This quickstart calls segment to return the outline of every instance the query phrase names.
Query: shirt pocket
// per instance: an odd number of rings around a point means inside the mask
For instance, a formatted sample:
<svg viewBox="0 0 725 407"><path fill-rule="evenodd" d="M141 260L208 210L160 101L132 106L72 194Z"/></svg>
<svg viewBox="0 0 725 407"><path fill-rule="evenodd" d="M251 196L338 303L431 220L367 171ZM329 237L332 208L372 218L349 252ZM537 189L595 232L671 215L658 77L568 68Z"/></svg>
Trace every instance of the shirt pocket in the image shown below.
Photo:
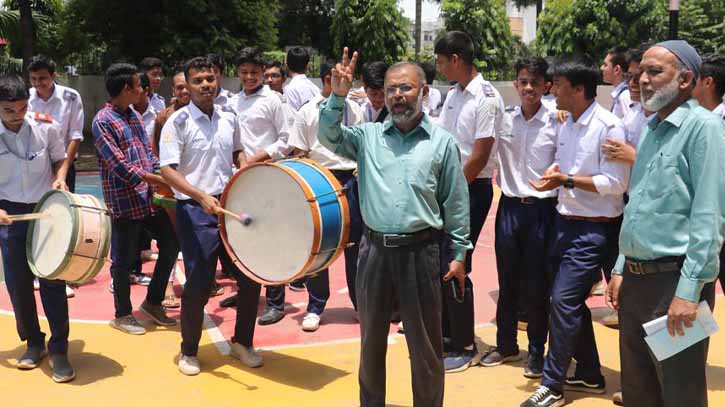
<svg viewBox="0 0 725 407"><path fill-rule="evenodd" d="M52 171L49 154L47 149L44 147L36 151L30 151L28 155L28 159L26 162L28 169L32 179L38 179L42 178Z"/></svg>
<svg viewBox="0 0 725 407"><path fill-rule="evenodd" d="M20 169L17 167L18 163L18 159L7 149L3 147L0 147L0 186L8 183L16 173Z"/></svg>
<svg viewBox="0 0 725 407"><path fill-rule="evenodd" d="M556 150L556 139L553 130L550 132L544 132L538 134L527 152L527 156L530 157L531 167L539 173L543 174L544 171L553 163Z"/></svg>
<svg viewBox="0 0 725 407"><path fill-rule="evenodd" d="M677 193L683 185L686 190L680 173L676 155L664 154L662 153L657 155L655 159L651 161L649 170L650 174L650 179L648 192L648 196L652 198L662 198Z"/></svg>

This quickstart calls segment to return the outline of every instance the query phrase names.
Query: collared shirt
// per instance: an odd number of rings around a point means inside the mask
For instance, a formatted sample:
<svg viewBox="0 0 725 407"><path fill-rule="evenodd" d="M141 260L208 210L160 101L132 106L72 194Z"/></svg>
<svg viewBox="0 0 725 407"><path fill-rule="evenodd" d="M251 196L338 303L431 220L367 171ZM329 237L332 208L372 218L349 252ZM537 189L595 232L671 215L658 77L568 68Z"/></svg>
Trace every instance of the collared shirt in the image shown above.
<svg viewBox="0 0 725 407"><path fill-rule="evenodd" d="M159 168L158 160L152 152L140 115L130 107L123 113L108 102L95 116L92 123L92 132L101 176L104 199L114 218L141 219L157 211L152 204L153 188L142 179L146 174Z"/></svg>
<svg viewBox="0 0 725 407"><path fill-rule="evenodd" d="M625 129L626 139L627 143L628 143L636 148L639 144L643 130L648 121L656 114L654 113L648 116L647 116L642 106L639 102L633 102L627 114L622 121Z"/></svg>
<svg viewBox="0 0 725 407"><path fill-rule="evenodd" d="M401 134L391 121L380 123L366 123L360 126L346 127L341 125L344 103L344 98L333 95L321 106L319 139L321 143L335 153L357 161L359 173L358 178L360 191L361 211L365 224L373 230L385 233L411 233L429 228L443 229L453 241L453 252L456 260L463 261L467 250L472 248L468 238L470 226L468 188L463 174L457 146L452 136L442 129L433 125L425 114L418 127L406 134Z"/></svg>
<svg viewBox="0 0 725 407"><path fill-rule="evenodd" d="M613 98L613 102L611 112L615 114L618 118L623 119L627 114L629 110L630 106L632 102L629 90L626 81L622 81L610 92L610 96Z"/></svg>
<svg viewBox="0 0 725 407"><path fill-rule="evenodd" d="M82 100L80 94L72 88L54 84L54 89L52 94L47 101L43 100L37 93L35 88L30 89L30 96L28 101L29 111L43 113L52 116L53 120L57 121L60 127L60 136L66 149L69 143L73 140L83 140L84 113Z"/></svg>
<svg viewBox="0 0 725 407"><path fill-rule="evenodd" d="M235 100L236 95L229 91L223 88L222 88L213 103L223 106L222 107L226 106L233 107Z"/></svg>
<svg viewBox="0 0 725 407"><path fill-rule="evenodd" d="M509 197L527 197L548 198L557 196L557 190L539 192L530 185L530 181L538 181L552 164L554 160L556 148L558 123L556 115L557 111L542 103L536 114L529 120L525 120L520 106L516 106L511 114L507 114L505 118L507 131L498 139L497 158L499 162L499 168L497 178L497 184L501 187L503 194Z"/></svg>
<svg viewBox="0 0 725 407"><path fill-rule="evenodd" d="M429 92L427 97L423 101L423 112L433 117L438 116L440 112L439 109L441 102L442 97L439 90L429 85Z"/></svg>
<svg viewBox="0 0 725 407"><path fill-rule="evenodd" d="M21 203L36 203L51 187L56 178L52 169L52 165L66 158L65 147L60 136L60 125L55 121L50 122L37 119L35 113L28 112L18 133L12 133L0 122L0 200L5 200Z"/></svg>
<svg viewBox="0 0 725 407"><path fill-rule="evenodd" d="M620 275L623 271L625 257L637 260L649 260L672 256L686 256L675 295L690 302L698 302L703 284L713 281L719 274L719 255L723 241L723 219L725 215L725 168L725 123L691 99L681 105L663 121L656 117L648 123L637 153L637 158L633 166L629 202L626 207L619 242L620 255L613 271Z"/></svg>
<svg viewBox="0 0 725 407"><path fill-rule="evenodd" d="M364 99L361 105L361 110L362 108L364 121L366 123L373 122L377 122L378 118L381 113L386 107L383 107L379 109L375 109L368 99ZM389 114L388 117L385 117L385 120L389 119Z"/></svg>
<svg viewBox="0 0 725 407"><path fill-rule="evenodd" d="M151 104L154 108L158 112L162 111L166 106L165 98L157 93L153 93L151 97L149 99L149 104Z"/></svg>
<svg viewBox="0 0 725 407"><path fill-rule="evenodd" d="M311 100L301 109L295 122L296 126L296 131L292 132L289 139L289 146L298 148L305 151L309 151L309 158L317 162L326 168L333 170L351 170L356 168L356 162L347 158L337 155L321 144L318 139L320 105L327 99L320 94ZM345 98L345 109L343 113L343 119L342 123L345 127L363 123L363 112L358 104Z"/></svg>
<svg viewBox="0 0 725 407"><path fill-rule="evenodd" d="M280 95L265 85L251 95L241 92L237 95L235 109L244 148L247 154L253 155L264 149L270 157L276 159L283 158L288 152L287 140L294 129L295 114L289 106L285 106Z"/></svg>
<svg viewBox="0 0 725 407"><path fill-rule="evenodd" d="M625 136L622 121L594 101L575 123L571 114L560 128L555 163L559 164L561 173L574 175L591 177L598 192L591 192L576 188L559 188L557 209L560 214L565 215L587 217L616 217L621 215L624 206L623 195L627 188L627 181L629 177L629 165L607 159L601 151L601 146L609 138L625 141Z"/></svg>
<svg viewBox="0 0 725 407"><path fill-rule="evenodd" d="M724 101L716 107L712 112L715 114L719 115L721 118L725 119L725 101Z"/></svg>
<svg viewBox="0 0 725 407"><path fill-rule="evenodd" d="M498 138L504 132L503 123L504 107L503 100L497 90L479 74L463 89L456 84L449 92L443 106L437 123L454 136L460 149L464 167L470 158L476 141L485 138ZM496 147L494 143L486 165L476 178L492 178L496 163L495 157Z"/></svg>
<svg viewBox="0 0 725 407"><path fill-rule="evenodd" d="M220 195L233 173L233 158L235 153L243 150L238 124L235 115L216 104L211 119L192 102L190 104L174 112L163 127L160 139L160 166L177 165L176 169L194 187L209 195ZM190 197L174 189L176 199L187 201Z"/></svg>
<svg viewBox="0 0 725 407"><path fill-rule="evenodd" d="M158 116L158 112L149 102L143 114L134 108L135 111L140 114L142 119L147 136L148 141L153 137L156 118Z"/></svg>
<svg viewBox="0 0 725 407"><path fill-rule="evenodd" d="M287 99L287 103L297 112L303 105L316 96L320 94L320 89L303 74L298 74L291 78L290 80L284 88L284 93Z"/></svg>

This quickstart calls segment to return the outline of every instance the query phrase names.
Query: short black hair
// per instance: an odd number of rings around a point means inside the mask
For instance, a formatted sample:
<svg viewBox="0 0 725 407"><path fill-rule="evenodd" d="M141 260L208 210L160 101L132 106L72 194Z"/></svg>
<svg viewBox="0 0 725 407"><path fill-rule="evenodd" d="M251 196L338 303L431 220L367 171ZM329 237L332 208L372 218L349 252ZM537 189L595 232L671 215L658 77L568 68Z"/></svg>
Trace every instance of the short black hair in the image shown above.
<svg viewBox="0 0 725 407"><path fill-rule="evenodd" d="M32 58L28 64L27 68L28 72L36 72L44 70L48 71L51 75L55 73L56 65L53 60L43 55L37 55Z"/></svg>
<svg viewBox="0 0 725 407"><path fill-rule="evenodd" d="M627 65L634 63L641 63L642 58L644 53L653 45L647 42L642 44L635 48L628 50L627 55Z"/></svg>
<svg viewBox="0 0 725 407"><path fill-rule="evenodd" d="M456 53L466 64L473 65L475 50L473 41L470 35L461 31L448 31L443 37L439 39L435 45L434 52L437 55L442 55L449 58Z"/></svg>
<svg viewBox="0 0 725 407"><path fill-rule="evenodd" d="M420 66L423 70L425 74L426 78L426 83L430 85L431 84L432 84L435 79L436 73L436 69L434 65L430 63L424 62L418 64L420 65Z"/></svg>
<svg viewBox="0 0 725 407"><path fill-rule="evenodd" d="M5 102L14 102L29 99L29 92L22 78L16 75L9 74L11 75L4 75L0 76L0 101Z"/></svg>
<svg viewBox="0 0 725 407"><path fill-rule="evenodd" d="M213 66L219 70L223 75L224 72L226 67L225 62L223 55L219 54L211 53L207 55L207 58Z"/></svg>
<svg viewBox="0 0 725 407"><path fill-rule="evenodd" d="M185 79L189 82L190 78L189 79L190 72L192 69L200 71L205 70L213 71L214 66L208 58L198 56L200 57L195 57L190 59L185 63L184 70Z"/></svg>
<svg viewBox="0 0 725 407"><path fill-rule="evenodd" d="M525 69L530 73L535 76L539 76L543 77L546 82L547 80L547 73L549 69L549 65L545 59L538 56L522 57L516 62L514 66L516 77L517 79L520 72Z"/></svg>
<svg viewBox="0 0 725 407"><path fill-rule="evenodd" d="M147 75L140 75L140 81L142 89L145 91L149 88L150 88L150 81Z"/></svg>
<svg viewBox="0 0 725 407"><path fill-rule="evenodd" d="M367 87L374 89L383 89L385 81L385 75L390 65L382 61L374 61L365 64L362 69L362 80Z"/></svg>
<svg viewBox="0 0 725 407"><path fill-rule="evenodd" d="M242 65L247 63L255 65L262 67L265 67L265 61L263 53L259 48L253 47L246 47L241 50L237 56L235 63L237 68Z"/></svg>
<svg viewBox="0 0 725 407"><path fill-rule="evenodd" d="M270 60L265 63L265 70L271 68L278 68L283 78L287 78L288 74L288 72L287 68L284 64L279 61L275 60Z"/></svg>
<svg viewBox="0 0 725 407"><path fill-rule="evenodd" d="M293 47L288 50L286 59L286 63L290 71L296 73L302 73L306 72L310 59L310 55L306 48L302 47Z"/></svg>
<svg viewBox="0 0 725 407"><path fill-rule="evenodd" d="M607 54L611 56L611 62L613 66L620 66L622 72L626 72L628 68L628 64L629 64L627 56L628 56L628 48L623 46L617 46L609 50Z"/></svg>
<svg viewBox="0 0 725 407"><path fill-rule="evenodd" d="M163 68L163 62L159 58L153 57L146 57L140 61L138 69L143 73L145 73L155 68Z"/></svg>
<svg viewBox="0 0 725 407"><path fill-rule="evenodd" d="M126 63L114 63L106 70L105 77L105 86L108 93L111 98L118 96L122 91L126 85L133 87L133 76L139 74L138 68L134 65Z"/></svg>
<svg viewBox="0 0 725 407"><path fill-rule="evenodd" d="M322 63L321 62L320 69L320 73L319 71L320 78L324 83L324 78L327 76L331 75L331 73L332 69L336 66L336 62L334 60L328 59L328 60Z"/></svg>
<svg viewBox="0 0 725 407"><path fill-rule="evenodd" d="M594 99L597 94L597 88L600 78L600 70L593 64L576 59L568 59L560 62L554 67L553 76L558 76L566 78L570 82L573 87L579 86L583 86L585 97L589 100Z"/></svg>
<svg viewBox="0 0 725 407"><path fill-rule="evenodd" d="M724 94L725 95L725 54L719 54L715 55L709 55L704 57L700 69L700 78L712 77L715 83L717 95L721 100Z"/></svg>

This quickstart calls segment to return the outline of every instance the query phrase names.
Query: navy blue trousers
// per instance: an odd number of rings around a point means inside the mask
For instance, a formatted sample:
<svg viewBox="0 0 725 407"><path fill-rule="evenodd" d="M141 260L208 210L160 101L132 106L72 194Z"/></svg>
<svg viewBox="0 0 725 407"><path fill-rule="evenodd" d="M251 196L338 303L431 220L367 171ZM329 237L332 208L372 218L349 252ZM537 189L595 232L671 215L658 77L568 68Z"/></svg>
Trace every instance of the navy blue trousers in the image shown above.
<svg viewBox="0 0 725 407"><path fill-rule="evenodd" d="M551 253L551 262L555 274L551 294L549 348L544 367L543 385L561 392L572 357L577 360L575 376L586 380L602 381L601 367L594 335L591 313L585 302L593 285L600 273L613 243L617 239L618 225L614 223L600 223L578 220L569 220L557 214L555 218L555 236Z"/></svg>
<svg viewBox="0 0 725 407"><path fill-rule="evenodd" d="M15 316L18 335L22 341L27 341L28 346L45 346L45 335L40 329L33 286L34 277L28 265L26 253L26 245L28 222L17 222L10 225L0 227L0 248L2 255L6 286L12 303ZM51 337L48 343L48 349L51 354L67 354L68 346L69 327L68 304L65 291L65 281L59 280L48 280L39 278L41 299L51 330ZM0 204L0 209L4 210L11 215L31 213L35 204L14 203L2 200Z"/></svg>
<svg viewBox="0 0 725 407"><path fill-rule="evenodd" d="M184 260L186 279L181 301L181 323L182 339L181 350L185 356L193 356L197 354L202 331L204 315L204 307L208 301L215 276L217 263L220 259L232 271L238 285L235 333L231 341L247 346L252 346L257 308L261 286L244 275L232 264L222 247L217 216L206 214L198 203L192 200L178 200L176 208L178 233Z"/></svg>
<svg viewBox="0 0 725 407"><path fill-rule="evenodd" d="M67 173L66 178L66 185L68 186L69 190L71 193L75 193L76 180L76 176L75 161L73 161L70 166Z"/></svg>
<svg viewBox="0 0 725 407"><path fill-rule="evenodd" d="M496 314L497 334L497 347L501 354L510 355L518 352L517 335L517 327L519 298L523 296L525 300L528 323L529 354L543 357L548 330L548 316L551 275L551 268L548 261L549 245L552 235L556 198L535 199L530 203L523 203L520 199L507 197L502 195L498 207L495 226L495 247L499 289Z"/></svg>
<svg viewBox="0 0 725 407"><path fill-rule="evenodd" d="M329 282L329 273L328 269L324 269L312 277L304 277L309 298L307 306L307 312L314 313L318 315L322 314L330 295ZM266 302L269 307L274 308L280 311L284 311L285 295L285 285L266 286Z"/></svg>

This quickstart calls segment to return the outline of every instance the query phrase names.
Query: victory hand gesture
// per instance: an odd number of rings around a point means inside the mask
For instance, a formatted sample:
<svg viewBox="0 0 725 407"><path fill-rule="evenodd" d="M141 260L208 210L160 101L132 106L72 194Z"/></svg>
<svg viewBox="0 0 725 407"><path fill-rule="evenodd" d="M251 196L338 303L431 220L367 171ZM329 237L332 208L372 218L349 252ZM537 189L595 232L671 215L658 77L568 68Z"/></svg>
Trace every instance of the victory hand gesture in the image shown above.
<svg viewBox="0 0 725 407"><path fill-rule="evenodd" d="M342 97L346 97L352 86L354 78L354 75L358 57L358 53L354 52L351 59L348 56L348 49L346 46L343 51L342 62L337 64L332 70L331 75L331 80L332 92L336 95Z"/></svg>

